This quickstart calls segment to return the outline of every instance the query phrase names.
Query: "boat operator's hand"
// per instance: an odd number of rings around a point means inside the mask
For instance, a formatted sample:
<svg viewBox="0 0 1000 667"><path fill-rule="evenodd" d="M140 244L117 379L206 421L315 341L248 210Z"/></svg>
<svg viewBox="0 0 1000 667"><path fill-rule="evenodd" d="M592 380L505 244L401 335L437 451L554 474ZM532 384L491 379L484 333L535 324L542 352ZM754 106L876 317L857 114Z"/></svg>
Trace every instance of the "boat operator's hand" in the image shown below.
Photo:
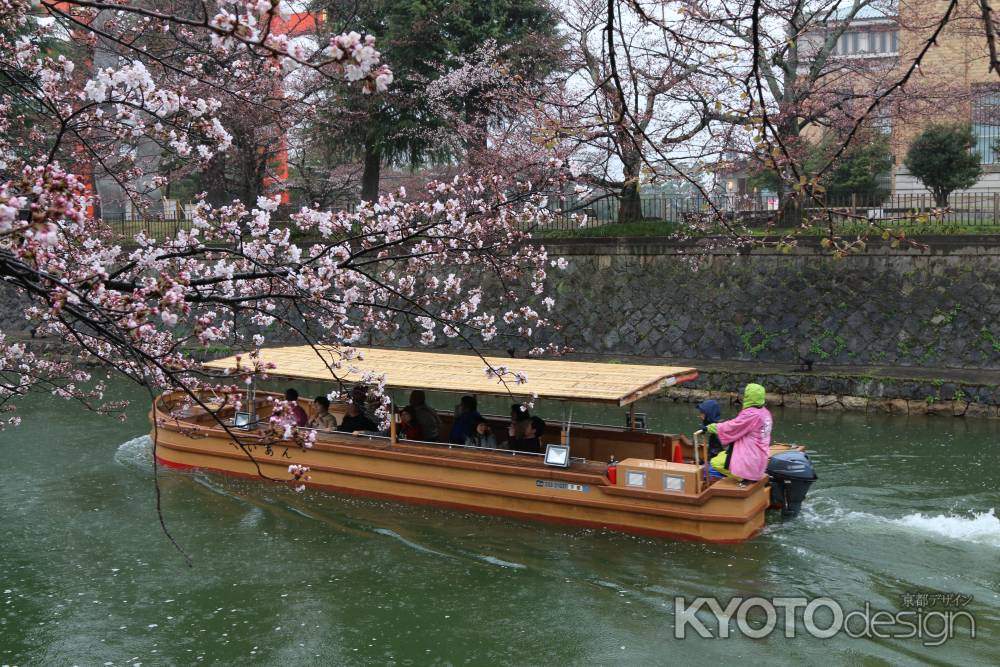
<svg viewBox="0 0 1000 667"><path fill-rule="evenodd" d="M708 425L707 430L709 434L713 435L717 435L717 423L713 423Z"/></svg>

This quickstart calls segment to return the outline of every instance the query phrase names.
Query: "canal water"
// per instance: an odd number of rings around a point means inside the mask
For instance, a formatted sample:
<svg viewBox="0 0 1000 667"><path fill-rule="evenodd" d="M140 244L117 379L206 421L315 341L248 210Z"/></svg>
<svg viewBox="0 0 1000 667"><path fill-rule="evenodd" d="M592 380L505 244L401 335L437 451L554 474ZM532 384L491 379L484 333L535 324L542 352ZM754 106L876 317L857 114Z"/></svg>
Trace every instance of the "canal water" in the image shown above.
<svg viewBox="0 0 1000 667"><path fill-rule="evenodd" d="M197 473L159 470L163 518L192 565L165 539L155 512L154 475L142 392L120 384L115 391L135 399L125 423L86 412L71 403L42 397L22 408L23 426L0 434L0 665L603 664L692 664L740 659L747 664L998 664L1000 654L1000 423L985 421L775 410L777 439L807 443L820 475L801 516L789 522L772 516L763 535L745 545L709 545L674 542L325 494ZM799 621L789 639L780 628L765 638L750 639L731 621L729 638L700 638L690 622L684 639L674 638L676 598L716 597L724 607L733 597L828 597L847 611L912 612L927 622L923 637L811 637ZM647 401L642 407L656 430L690 433L695 423L692 405ZM577 412L573 419L622 420L619 411ZM759 631L769 619L758 605L744 626ZM814 630L828 627L833 612L817 603ZM693 616L716 636L720 631L706 607ZM948 617L954 619L953 637L938 638ZM967 615L975 619L977 636L971 640Z"/></svg>

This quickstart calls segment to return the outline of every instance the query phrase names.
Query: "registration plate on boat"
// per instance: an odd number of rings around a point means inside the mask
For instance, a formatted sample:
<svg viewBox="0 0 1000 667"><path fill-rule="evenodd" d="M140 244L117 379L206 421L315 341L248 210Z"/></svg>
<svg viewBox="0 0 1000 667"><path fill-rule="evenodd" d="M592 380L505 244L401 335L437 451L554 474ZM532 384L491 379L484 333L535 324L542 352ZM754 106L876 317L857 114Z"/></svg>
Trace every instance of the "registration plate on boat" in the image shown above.
<svg viewBox="0 0 1000 667"><path fill-rule="evenodd" d="M549 480L536 480L536 487L543 488L552 488L559 489L582 492L589 492L589 485L569 483L565 482Z"/></svg>

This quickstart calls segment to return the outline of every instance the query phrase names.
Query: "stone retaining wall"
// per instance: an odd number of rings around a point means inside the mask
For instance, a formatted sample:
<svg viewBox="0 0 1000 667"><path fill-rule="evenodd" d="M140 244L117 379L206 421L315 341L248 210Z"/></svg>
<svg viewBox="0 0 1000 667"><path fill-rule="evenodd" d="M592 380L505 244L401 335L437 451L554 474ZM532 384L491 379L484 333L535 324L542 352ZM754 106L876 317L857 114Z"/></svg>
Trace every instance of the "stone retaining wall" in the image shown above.
<svg viewBox="0 0 1000 667"><path fill-rule="evenodd" d="M885 413L897 415L929 415L978 418L1000 418L1000 389L996 384L932 381L863 376L793 373L754 374L710 371L701 373L696 381L667 390L662 394L666 399L695 403L711 398L738 404L741 396L733 388L740 388L751 382L762 382L768 391L767 400L771 406Z"/></svg>
<svg viewBox="0 0 1000 667"><path fill-rule="evenodd" d="M803 356L827 364L982 369L1000 369L1000 242L989 237L954 237L929 240L929 251L893 249L879 241L865 252L838 259L816 245L805 245L786 255L772 249L756 249L743 255L731 249L705 250L693 245L650 241L548 243L549 254L568 258L569 270L552 272L550 288L557 302L553 315L565 328L549 338L585 353L626 354L646 357L797 362Z"/></svg>

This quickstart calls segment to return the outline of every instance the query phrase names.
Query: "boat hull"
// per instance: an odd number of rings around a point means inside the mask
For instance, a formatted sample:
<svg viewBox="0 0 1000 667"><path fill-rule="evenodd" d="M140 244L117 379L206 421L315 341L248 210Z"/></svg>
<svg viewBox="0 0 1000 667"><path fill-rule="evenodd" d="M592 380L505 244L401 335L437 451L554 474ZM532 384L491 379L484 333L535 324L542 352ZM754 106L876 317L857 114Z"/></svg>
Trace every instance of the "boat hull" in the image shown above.
<svg viewBox="0 0 1000 667"><path fill-rule="evenodd" d="M329 491L431 505L460 510L679 539L726 543L747 541L762 530L769 498L765 480L741 489L731 480L721 481L693 496L631 490L611 484L599 463L564 470L546 467L535 457L498 453L470 452L441 445L397 443L342 434L327 434L311 448L302 448L293 443L269 442L254 436L237 435L238 442L224 429L189 425L160 417L153 431L157 460L164 465L309 486ZM287 467L291 464L309 466L308 480L293 481Z"/></svg>

